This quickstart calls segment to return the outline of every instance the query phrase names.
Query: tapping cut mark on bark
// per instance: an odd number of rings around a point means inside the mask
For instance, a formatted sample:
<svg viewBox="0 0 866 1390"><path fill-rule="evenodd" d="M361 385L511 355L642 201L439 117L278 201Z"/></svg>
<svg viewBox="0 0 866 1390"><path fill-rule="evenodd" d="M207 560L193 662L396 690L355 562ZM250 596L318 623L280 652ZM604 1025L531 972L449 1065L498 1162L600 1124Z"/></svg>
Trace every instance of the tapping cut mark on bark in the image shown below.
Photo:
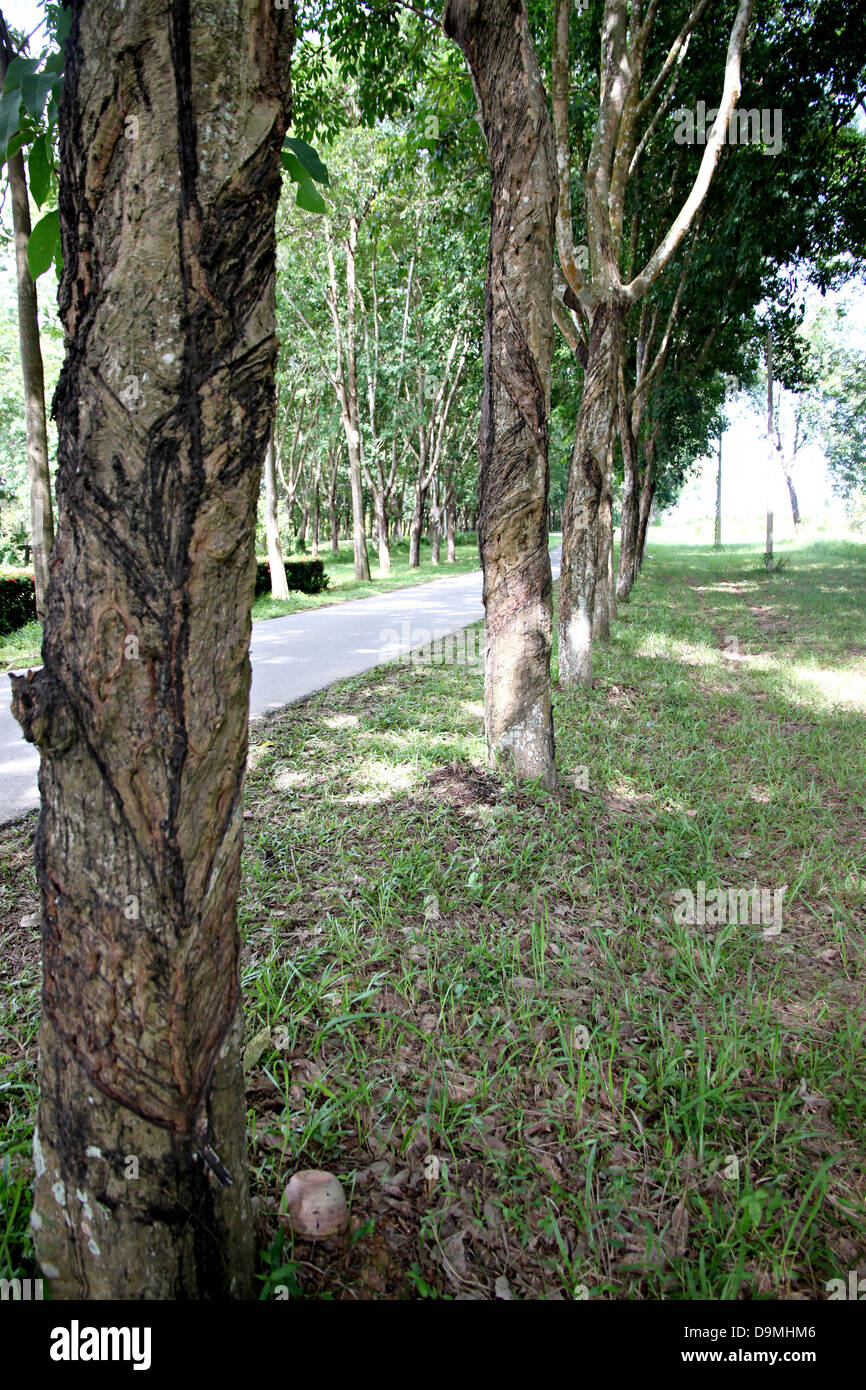
<svg viewBox="0 0 866 1390"><path fill-rule="evenodd" d="M256 508L261 468L273 413L275 213L281 185L280 152L287 121L291 14L251 0L232 0L200 14L187 0L172 0L167 16L148 0L129 0L121 13L109 0L78 0L73 9L60 121L63 273L59 295L68 351L57 394L59 523L48 595L43 671L15 681L16 711L42 752L37 867L43 901L43 1004L34 1239L55 1297L225 1297L250 1292L252 1245L244 1146L236 905L240 867ZM134 403L118 392L114 365L146 382ZM122 139L122 115L138 102L140 138ZM122 1155L141 1156L139 1181L123 1183Z"/></svg>
<svg viewBox="0 0 866 1390"><path fill-rule="evenodd" d="M451 0L444 13L444 29L461 47L470 68L481 111L491 170L491 221L485 294L484 381L479 442L479 535L486 623L485 709L488 755L520 776L556 786L550 677L552 626L552 579L547 545L548 425L553 329L551 313L556 177L552 130L523 0Z"/></svg>

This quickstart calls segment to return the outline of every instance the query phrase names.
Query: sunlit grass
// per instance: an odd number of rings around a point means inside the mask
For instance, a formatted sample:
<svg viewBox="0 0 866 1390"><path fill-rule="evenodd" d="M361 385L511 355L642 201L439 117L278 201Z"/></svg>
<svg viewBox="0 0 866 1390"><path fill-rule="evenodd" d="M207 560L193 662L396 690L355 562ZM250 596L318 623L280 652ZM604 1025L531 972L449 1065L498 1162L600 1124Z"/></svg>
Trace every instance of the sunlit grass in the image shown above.
<svg viewBox="0 0 866 1390"><path fill-rule="evenodd" d="M758 548L721 552L656 546L607 646L596 647L593 688L554 692L560 793L518 787L486 770L481 668L393 665L342 683L254 726L246 789L246 841L240 913L247 1040L265 1032L264 1050L248 1071L247 1105L263 1295L284 1283L295 1297L493 1297L503 1279L514 1297L647 1299L825 1297L827 1280L846 1276L866 1252L866 1062L864 1038L866 739L845 683L858 674L866 615L866 547L806 546L779 575L758 574ZM5 974L4 1053L17 1198L9 1200L8 1268L27 1268L27 1147L32 1119L36 980ZM282 1191L291 1172L321 1166L340 1174L351 1202L347 1241L294 1248L276 1225ZM700 882L727 890L786 886L782 933L772 938L751 922L693 926L674 921L673 894ZM7 936L36 899L10 875L3 882Z"/></svg>

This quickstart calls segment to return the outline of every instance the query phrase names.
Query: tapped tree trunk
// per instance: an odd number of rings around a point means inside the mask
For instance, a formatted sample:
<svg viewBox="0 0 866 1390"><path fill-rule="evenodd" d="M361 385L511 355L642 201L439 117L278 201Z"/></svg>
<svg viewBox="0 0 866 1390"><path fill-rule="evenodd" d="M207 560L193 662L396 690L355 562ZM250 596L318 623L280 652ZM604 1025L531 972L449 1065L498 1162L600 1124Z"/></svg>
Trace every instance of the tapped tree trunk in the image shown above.
<svg viewBox="0 0 866 1390"><path fill-rule="evenodd" d="M599 522L615 408L618 395L617 372L620 352L621 310L617 303L601 300L593 312L584 382L570 466L562 523L563 537L559 617L559 678L564 685L592 682L591 645L598 573Z"/></svg>
<svg viewBox="0 0 866 1390"><path fill-rule="evenodd" d="M288 116L292 14L249 0L230 0L205 10L180 0L160 8L146 0L78 0L73 4L60 117L60 208L64 261L59 300L66 330L66 360L55 400L59 439L58 528L47 600L43 669L13 682L15 714L41 754L37 867L42 903L43 987L32 1229L37 1254L54 1299L221 1299L253 1297L253 1238L247 1169L236 909L240 864L250 671L248 660L257 498L274 405L275 329L275 217L281 184L280 153ZM133 419L111 384L108 362L116 355L121 373L148 377ZM140 120L137 139L123 138L128 113Z"/></svg>
<svg viewBox="0 0 866 1390"><path fill-rule="evenodd" d="M264 465L265 483L265 522L268 558L271 578L271 597L277 600L288 600L289 594L279 531L277 487L273 428L269 436Z"/></svg>
<svg viewBox="0 0 866 1390"><path fill-rule="evenodd" d="M485 712L488 756L519 776L556 787L550 664L552 633L552 582L547 529L550 374L553 346L552 298L554 227L557 187L553 134L524 0L449 0L444 17L445 32L461 47L472 71L487 141L491 175L491 222L485 295L484 378L479 445L479 535L486 623Z"/></svg>
<svg viewBox="0 0 866 1390"><path fill-rule="evenodd" d="M24 161L20 152L8 158L7 165L15 246L20 360L24 392L26 445L31 514L30 532L34 571L36 609L38 618L44 620L49 571L49 557L54 537L54 531L48 451L43 362L39 331L36 287L30 273L27 251L31 228L28 193ZM0 16L0 88L3 83L12 53L7 51L7 32Z"/></svg>
<svg viewBox="0 0 866 1390"><path fill-rule="evenodd" d="M446 550L447 560L450 564L456 561L456 538L455 534L456 526L456 512L453 501L448 502L446 509L446 521L447 531Z"/></svg>
<svg viewBox="0 0 866 1390"><path fill-rule="evenodd" d="M596 591L593 618L593 637L605 642L610 640L611 625L616 616L613 576L612 470L612 446L608 446L605 471L598 521L598 566Z"/></svg>
<svg viewBox="0 0 866 1390"><path fill-rule="evenodd" d="M619 426L624 468L624 483L621 519L621 535L616 597L619 602L627 602L636 576L636 558L639 504L638 494L636 446L628 411L624 402L621 398L619 412Z"/></svg>

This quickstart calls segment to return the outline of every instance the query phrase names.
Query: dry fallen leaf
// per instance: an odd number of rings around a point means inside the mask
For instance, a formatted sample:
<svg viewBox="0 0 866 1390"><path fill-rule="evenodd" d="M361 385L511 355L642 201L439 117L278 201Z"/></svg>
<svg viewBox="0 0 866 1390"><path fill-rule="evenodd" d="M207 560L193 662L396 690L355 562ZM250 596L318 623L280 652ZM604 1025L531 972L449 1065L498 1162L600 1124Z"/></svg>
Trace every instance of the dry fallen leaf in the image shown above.
<svg viewBox="0 0 866 1390"><path fill-rule="evenodd" d="M269 1026L256 1033L244 1049L243 1066L245 1072L249 1072L256 1064L271 1045L271 1030Z"/></svg>
<svg viewBox="0 0 866 1390"><path fill-rule="evenodd" d="M678 1202L674 1210L668 1231L664 1240L665 1249L669 1256L681 1257L685 1255L688 1245L689 1217L685 1197Z"/></svg>

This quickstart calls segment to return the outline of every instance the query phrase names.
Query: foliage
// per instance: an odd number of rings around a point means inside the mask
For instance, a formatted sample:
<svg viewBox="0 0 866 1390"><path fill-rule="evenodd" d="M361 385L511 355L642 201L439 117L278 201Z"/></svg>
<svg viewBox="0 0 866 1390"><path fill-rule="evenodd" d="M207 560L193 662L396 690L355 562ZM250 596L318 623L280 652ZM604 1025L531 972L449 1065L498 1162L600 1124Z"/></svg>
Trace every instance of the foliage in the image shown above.
<svg viewBox="0 0 866 1390"><path fill-rule="evenodd" d="M0 578L0 633L7 633L36 619L35 591L33 578Z"/></svg>
<svg viewBox="0 0 866 1390"><path fill-rule="evenodd" d="M318 594L327 590L329 582L322 559L310 559L308 560L289 560L285 562L286 577L289 590L293 590L306 594ZM271 583L270 564L266 561L258 561L255 588L255 598L270 591Z"/></svg>

